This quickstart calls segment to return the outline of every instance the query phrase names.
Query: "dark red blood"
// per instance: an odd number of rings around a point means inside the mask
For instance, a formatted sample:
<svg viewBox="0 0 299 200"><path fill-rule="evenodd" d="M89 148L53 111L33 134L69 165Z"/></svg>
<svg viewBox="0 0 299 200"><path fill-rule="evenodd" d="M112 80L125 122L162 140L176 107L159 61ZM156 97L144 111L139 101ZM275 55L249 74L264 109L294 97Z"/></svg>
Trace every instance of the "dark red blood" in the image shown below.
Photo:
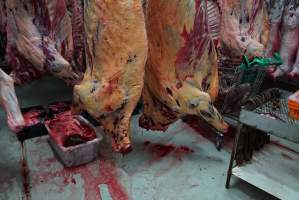
<svg viewBox="0 0 299 200"><path fill-rule="evenodd" d="M175 150L176 147L173 145L168 145L156 144L152 146L152 151L155 156L155 157L162 158L166 156L170 153Z"/></svg>
<svg viewBox="0 0 299 200"><path fill-rule="evenodd" d="M42 110L38 110L35 109L31 110L25 113L23 113L23 117L25 121L26 126L32 126L37 124L40 123L40 116L43 112Z"/></svg>
<svg viewBox="0 0 299 200"><path fill-rule="evenodd" d="M184 154L193 153L194 151L194 150L186 146L181 146L175 150L177 151L175 152Z"/></svg>
<svg viewBox="0 0 299 200"><path fill-rule="evenodd" d="M145 141L144 144L146 146L150 145L152 143L149 141Z"/></svg>
<svg viewBox="0 0 299 200"><path fill-rule="evenodd" d="M152 154L152 160L150 160L150 165L154 162L159 160L167 156L171 159L169 165L155 172L155 177L158 177L166 173L174 167L182 163L183 159L183 157L194 152L194 150L186 146L182 146L176 147L175 145L171 144L166 145L160 144L153 144L151 145L148 141L144 142L144 143L148 150Z"/></svg>
<svg viewBox="0 0 299 200"><path fill-rule="evenodd" d="M160 159L167 156L168 155L173 152L175 156L178 160L181 160L183 155L184 155L195 152L194 151L194 150L186 146L182 146L176 147L175 145L171 144L163 145L165 144L152 144L148 141L145 141L144 144L145 146L149 146L149 150L153 155L155 159Z"/></svg>
<svg viewBox="0 0 299 200"><path fill-rule="evenodd" d="M133 151L133 150L132 146L130 146L124 149L121 149L120 153L124 156L128 154Z"/></svg>
<svg viewBox="0 0 299 200"><path fill-rule="evenodd" d="M23 188L24 196L26 200L29 199L30 195L30 189L29 178L29 174L30 172L28 167L27 162L24 157L25 153L24 146L22 142L21 144L21 154L22 154L20 162L21 162L21 166L23 182Z"/></svg>
<svg viewBox="0 0 299 200"><path fill-rule="evenodd" d="M123 187L119 182L116 168L113 162L109 160L100 160L97 164L97 172L93 167L92 169L85 165L77 167L67 168L54 172L48 171L50 172L42 172L33 177L33 182L32 180L34 186L38 184L43 183L52 182L52 180L58 177L63 178L62 186L60 183L56 183L62 192L65 187L70 184L76 184L75 175L80 175L83 181L84 195L84 200L102 200L99 187L102 184L106 184L108 188L110 194L113 200L129 200L128 195ZM45 165L45 169L40 170L42 171L48 169Z"/></svg>
<svg viewBox="0 0 299 200"><path fill-rule="evenodd" d="M74 184L76 184L76 180L73 178L72 177L71 182Z"/></svg>
<svg viewBox="0 0 299 200"><path fill-rule="evenodd" d="M89 141L94 139L96 138L96 134L94 130L89 126L78 119L76 115L72 115L70 110L65 112L58 114L57 115L54 119L48 120L44 123L49 127L50 131L50 133L49 133L57 144L62 146L67 137L74 135L79 135Z"/></svg>
<svg viewBox="0 0 299 200"><path fill-rule="evenodd" d="M176 154L174 154L177 160L182 161L183 157L184 156L186 155L194 152L194 150L186 146L181 146L177 148L176 147L175 153Z"/></svg>
<svg viewBox="0 0 299 200"><path fill-rule="evenodd" d="M272 144L286 150L291 152L297 155L299 155L299 152L289 147L285 146L282 144L281 144L277 141L271 141L271 145Z"/></svg>

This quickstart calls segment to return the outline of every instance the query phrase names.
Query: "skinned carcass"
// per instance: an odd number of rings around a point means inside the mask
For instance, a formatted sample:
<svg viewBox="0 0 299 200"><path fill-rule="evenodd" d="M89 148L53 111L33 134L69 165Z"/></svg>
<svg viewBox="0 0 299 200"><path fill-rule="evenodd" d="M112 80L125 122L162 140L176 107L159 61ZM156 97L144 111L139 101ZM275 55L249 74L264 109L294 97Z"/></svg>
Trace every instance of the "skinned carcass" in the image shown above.
<svg viewBox="0 0 299 200"><path fill-rule="evenodd" d="M221 20L220 34L221 44L221 52L225 57L236 58L237 56L240 60L242 55L253 56L260 56L264 55L264 51L268 40L269 30L267 8L265 1L261 0L217 0L220 8Z"/></svg>
<svg viewBox="0 0 299 200"><path fill-rule="evenodd" d="M226 131L229 127L223 120L221 116L212 104L218 93L218 83L217 56L212 37L209 33L209 22L207 9L207 1L203 0L167 0L163 1L159 0L149 0L147 7L147 15L146 20L149 44L149 53L145 73L145 83L143 93L144 112L139 121L141 127L148 129L165 131L171 123L186 115L195 115L204 119L213 126L221 131Z"/></svg>
<svg viewBox="0 0 299 200"><path fill-rule="evenodd" d="M272 56L275 52L279 52L281 44L280 42L281 40L281 34L280 30L281 30L283 14L285 5L285 0L266 0L267 4L269 16L269 21L270 31L269 38L265 54L267 56Z"/></svg>
<svg viewBox="0 0 299 200"><path fill-rule="evenodd" d="M132 113L141 95L143 86L144 72L144 67L147 56L147 41L142 4L140 0L119 0L115 1L105 0L85 0L84 11L86 41L86 59L87 69L82 82L74 87L74 100L80 108L85 110L100 122L106 132L111 134L112 138L112 145L114 150L120 152L125 152L129 150L131 146L130 133L130 121Z"/></svg>
<svg viewBox="0 0 299 200"><path fill-rule="evenodd" d="M242 56L246 56L250 58L257 56L260 57L264 55L269 36L269 29L267 7L265 1L261 0L217 0L220 12L220 35L219 60L220 82L220 90L216 105L224 113L235 111L240 109L240 102L251 92L252 86L247 84L243 85L236 85L232 81L236 79L236 72L237 68L242 62ZM231 99L232 95L235 100L239 100L239 104L232 103L232 101L228 101L225 99Z"/></svg>
<svg viewBox="0 0 299 200"><path fill-rule="evenodd" d="M6 53L7 59L11 66L13 75L16 83L19 84L29 81L47 72L49 72L55 76L69 82L73 81L75 75L69 62L72 58L74 48L73 44L71 19L66 8L66 4L64 0L20 1L6 0L6 9L7 23L6 27L7 35L7 44Z"/></svg>
<svg viewBox="0 0 299 200"><path fill-rule="evenodd" d="M290 77L299 76L299 0L286 0L284 6L284 10L282 19L281 34L281 40L277 40L281 43L279 52L284 63L273 72L272 76L275 78L283 75L288 73ZM274 9L271 6L270 9Z"/></svg>
<svg viewBox="0 0 299 200"><path fill-rule="evenodd" d="M9 127L12 131L17 132L21 130L26 125L22 116L14 90L14 84L20 85L31 81L47 73L62 79L69 84L73 84L80 79L80 74L83 69L83 55L84 50L83 35L83 16L80 12L81 3L76 0L67 1L70 5L71 10L68 12L66 0L35 0L31 1L13 0L0 1L1 13L0 25L6 37L6 59L11 69L11 73L9 76L6 71L1 70L0 75L0 90L1 94L0 101L1 105L5 108Z"/></svg>

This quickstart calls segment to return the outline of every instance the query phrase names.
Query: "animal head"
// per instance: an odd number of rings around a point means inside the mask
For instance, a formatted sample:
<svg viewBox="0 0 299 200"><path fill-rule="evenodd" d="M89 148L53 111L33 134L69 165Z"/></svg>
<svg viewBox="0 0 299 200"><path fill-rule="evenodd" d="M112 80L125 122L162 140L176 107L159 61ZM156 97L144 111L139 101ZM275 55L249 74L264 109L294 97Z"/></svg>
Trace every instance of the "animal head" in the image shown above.
<svg viewBox="0 0 299 200"><path fill-rule="evenodd" d="M202 91L202 90L187 83L183 83L183 87L173 92L173 97L175 100L175 104L177 104L173 106L177 111L183 115L187 114L199 116L211 125L220 131L225 132L227 131L228 127L227 123L225 122L220 114L214 106L211 99L210 95L206 92Z"/></svg>
<svg viewBox="0 0 299 200"><path fill-rule="evenodd" d="M97 80L91 79L85 79L78 85L74 86L74 101L79 105L85 109L92 115L98 118L100 115L104 115L113 112L122 107L127 100L126 93L116 82L103 81L101 82Z"/></svg>
<svg viewBox="0 0 299 200"><path fill-rule="evenodd" d="M209 94L200 91L198 97L189 100L187 103L188 108L190 113L194 114L201 117L203 119L211 125L218 130L222 132L227 132L228 128L228 124L224 121L222 117L218 111L214 106L210 98Z"/></svg>

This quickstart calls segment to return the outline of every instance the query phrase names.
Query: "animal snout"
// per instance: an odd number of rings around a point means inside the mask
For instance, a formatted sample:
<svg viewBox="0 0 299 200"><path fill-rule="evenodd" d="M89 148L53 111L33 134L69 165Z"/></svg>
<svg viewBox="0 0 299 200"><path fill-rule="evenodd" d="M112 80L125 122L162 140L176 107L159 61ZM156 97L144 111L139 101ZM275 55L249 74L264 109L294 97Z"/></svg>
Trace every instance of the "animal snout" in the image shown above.
<svg viewBox="0 0 299 200"><path fill-rule="evenodd" d="M188 107L192 109L193 108L194 108L198 107L201 101L200 99L191 99L193 100L189 100L188 105Z"/></svg>

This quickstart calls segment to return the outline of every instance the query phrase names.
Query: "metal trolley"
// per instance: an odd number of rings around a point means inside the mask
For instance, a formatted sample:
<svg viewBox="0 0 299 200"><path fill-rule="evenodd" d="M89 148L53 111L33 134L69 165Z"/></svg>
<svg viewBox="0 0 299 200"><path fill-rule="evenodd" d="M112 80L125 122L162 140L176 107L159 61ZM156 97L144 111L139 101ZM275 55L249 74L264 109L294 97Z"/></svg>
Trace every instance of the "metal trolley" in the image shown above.
<svg viewBox="0 0 299 200"><path fill-rule="evenodd" d="M220 63L219 70L221 75L220 80L221 84L220 93L225 94L220 96L218 107L219 111L224 115L224 117L230 121L230 117L234 119L239 116L242 104L238 108L235 112L231 113L225 113L224 109L228 107L229 103L231 100L231 93L245 85L249 86L248 89L247 94L242 97L243 98L236 101L241 102L246 102L246 100L254 96L259 92L264 80L266 73L268 67L273 65L280 66L283 62L278 53L275 53L272 58L260 58L256 57L251 60L245 55L242 57L244 62L237 66L221 62ZM217 131L216 132L216 147L219 151L222 147L223 139L224 139L223 134Z"/></svg>

